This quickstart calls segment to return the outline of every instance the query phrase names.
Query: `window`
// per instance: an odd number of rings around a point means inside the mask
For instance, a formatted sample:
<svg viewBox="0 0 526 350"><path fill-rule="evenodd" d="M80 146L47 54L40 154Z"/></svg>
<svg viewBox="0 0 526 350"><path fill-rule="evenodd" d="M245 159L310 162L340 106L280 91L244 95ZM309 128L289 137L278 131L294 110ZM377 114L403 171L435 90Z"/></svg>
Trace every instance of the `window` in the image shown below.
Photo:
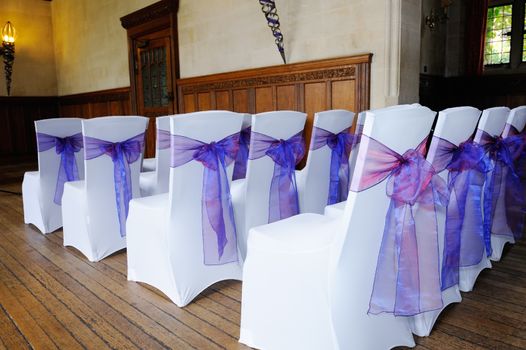
<svg viewBox="0 0 526 350"><path fill-rule="evenodd" d="M516 69L520 67L522 62L526 62L526 13L525 0L510 0L506 1L498 0L490 0L487 15L486 30L484 52L484 64L486 68L507 69Z"/></svg>

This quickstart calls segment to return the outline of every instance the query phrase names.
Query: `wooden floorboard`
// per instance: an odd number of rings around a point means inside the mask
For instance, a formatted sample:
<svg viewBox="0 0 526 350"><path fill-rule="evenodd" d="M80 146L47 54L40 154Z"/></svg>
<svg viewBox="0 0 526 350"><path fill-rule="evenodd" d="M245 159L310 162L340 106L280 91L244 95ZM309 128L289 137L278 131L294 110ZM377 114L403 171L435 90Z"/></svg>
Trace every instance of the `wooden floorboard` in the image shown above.
<svg viewBox="0 0 526 350"><path fill-rule="evenodd" d="M178 349L249 349L238 342L240 318L241 283L234 281L219 282L208 288L185 308L179 308L163 294L151 286L127 281L126 252L121 251L97 263L90 262L76 249L63 246L61 229L44 237L34 226L23 224L23 214L21 193L21 175L32 166L27 164L19 167L9 166L5 172L0 171L0 349ZM526 349L526 244L524 240L506 249L502 261L493 263L493 268L482 272L472 292L462 294L463 302L448 307L441 315L430 337L415 337L418 349Z"/></svg>

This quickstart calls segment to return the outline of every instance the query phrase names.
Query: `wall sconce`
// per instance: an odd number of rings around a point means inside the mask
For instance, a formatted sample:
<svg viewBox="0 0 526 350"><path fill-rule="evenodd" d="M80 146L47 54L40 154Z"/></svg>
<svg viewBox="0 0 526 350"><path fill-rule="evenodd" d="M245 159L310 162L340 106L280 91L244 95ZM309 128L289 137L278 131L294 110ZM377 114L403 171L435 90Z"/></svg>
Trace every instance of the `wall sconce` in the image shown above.
<svg viewBox="0 0 526 350"><path fill-rule="evenodd" d="M2 44L0 48L0 56L3 56L4 68L6 81L7 93L8 97L10 94L12 68L15 57L15 42L16 32L14 26L8 21L3 28L1 33L2 37Z"/></svg>
<svg viewBox="0 0 526 350"><path fill-rule="evenodd" d="M449 19L448 14L448 7L452 4L453 0L441 0L441 14L437 14L437 11L434 9L432 9L429 15L425 17L425 24L429 27L431 31L433 31L437 29L440 23L444 23Z"/></svg>

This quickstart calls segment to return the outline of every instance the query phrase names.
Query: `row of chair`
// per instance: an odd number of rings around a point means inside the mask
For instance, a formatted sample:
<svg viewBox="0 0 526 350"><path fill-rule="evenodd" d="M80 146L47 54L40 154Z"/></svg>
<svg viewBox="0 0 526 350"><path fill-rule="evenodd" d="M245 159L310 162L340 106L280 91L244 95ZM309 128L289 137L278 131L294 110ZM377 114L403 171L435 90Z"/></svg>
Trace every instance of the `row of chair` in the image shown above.
<svg viewBox="0 0 526 350"><path fill-rule="evenodd" d="M91 260L97 260L124 246L128 247L128 279L145 282L159 288L179 306L184 306L210 284L225 279L243 279L241 342L260 348L342 348L377 348L413 344L411 333L428 335L441 310L449 303L461 300L458 290L471 290L480 270L491 265L483 253L479 264L459 265L460 280L437 294L445 269L434 270L428 266L442 266L445 240L452 238L446 234L446 219L459 195L449 196L436 178L448 179L450 159L440 165L461 141L467 140L475 128L481 112L473 108L457 108L440 112L429 152L425 141L435 113L420 105L403 105L358 114L355 136L348 134L354 114L344 111L329 111L316 114L306 168L295 172L294 166L304 154L301 136L305 121L304 113L283 111L252 116L216 111L157 118L157 153L154 166L146 159L142 167L155 170L139 175L145 118L100 118L82 122L85 164L80 156L79 131L62 127L46 129L46 121L37 122L40 173L27 173L24 180L24 210L26 222L38 224L44 221L27 193L38 190L58 206L61 200L64 220L64 244L76 246ZM500 135L507 118L517 131L524 129L526 109L495 108L482 112L475 143L480 143L484 132L491 136ZM420 261L421 271L413 271L419 280L421 295L416 300L403 300L393 280L398 264L393 264L393 257L413 257ZM427 199L407 202L397 197L400 179L394 174L402 169L414 171L405 180L414 193ZM409 213L413 215L416 229L401 236L383 229ZM491 236L494 259L500 258L501 246L514 238L506 232ZM494 212L502 217L505 197L498 194ZM46 172L45 161L60 174L38 182ZM398 255L392 249L402 236L407 247ZM367 334L372 328L386 334L379 340ZM436 220L437 231L422 229L429 220ZM85 166L85 181L67 182L61 198L61 183L81 178ZM490 169L481 180L480 186L490 186ZM43 134L59 136L46 141L56 146L47 148ZM92 243L106 240L112 235L110 245ZM385 260L379 258L379 252L392 254ZM132 120L136 120L136 128L125 126ZM283 220L299 212L319 214L304 214ZM77 168L72 166L72 156L77 158Z"/></svg>

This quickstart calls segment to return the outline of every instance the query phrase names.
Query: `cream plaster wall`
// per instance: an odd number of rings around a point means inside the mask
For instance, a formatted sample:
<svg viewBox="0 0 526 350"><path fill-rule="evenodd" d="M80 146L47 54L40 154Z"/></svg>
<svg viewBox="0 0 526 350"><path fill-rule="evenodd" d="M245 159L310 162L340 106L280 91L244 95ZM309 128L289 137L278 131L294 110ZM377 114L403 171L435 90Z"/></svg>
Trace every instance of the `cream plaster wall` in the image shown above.
<svg viewBox="0 0 526 350"><path fill-rule="evenodd" d="M57 92L57 85L54 54L51 12L51 3L40 0L0 0L0 31L7 21L11 21L17 33L15 45L15 58L13 69L11 91L11 96L55 96ZM7 96L7 91L5 81L3 60L0 58L0 96Z"/></svg>
<svg viewBox="0 0 526 350"><path fill-rule="evenodd" d="M158 1L156 0L52 0L53 30L55 42L55 53L57 65L58 95L64 95L130 86L127 51L127 38L125 29L120 25L120 17Z"/></svg>
<svg viewBox="0 0 526 350"><path fill-rule="evenodd" d="M375 108L399 102L400 40L401 32L401 2L421 3L421 0L276 0L277 7L284 39L287 61L291 63L372 52L373 56L371 84L371 106ZM181 78L235 70L281 64L281 58L275 46L273 38L257 1L239 0L212 1L208 0L181 0L178 15L180 68ZM408 93L410 97L418 98L418 87L413 84L406 87L415 90ZM411 64L416 63L416 74L414 79L418 79L418 62L411 60ZM420 22L419 11L412 19ZM412 45L407 48L419 50L419 45Z"/></svg>

